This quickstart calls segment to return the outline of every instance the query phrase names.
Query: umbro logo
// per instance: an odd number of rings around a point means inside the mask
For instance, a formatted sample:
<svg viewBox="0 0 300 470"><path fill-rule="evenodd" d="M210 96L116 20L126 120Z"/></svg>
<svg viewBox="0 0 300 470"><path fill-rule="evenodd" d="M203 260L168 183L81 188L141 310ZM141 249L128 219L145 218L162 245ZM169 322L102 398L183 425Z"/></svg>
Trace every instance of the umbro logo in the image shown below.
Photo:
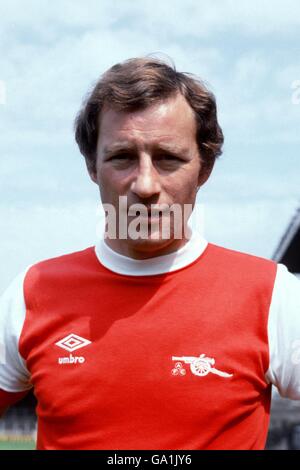
<svg viewBox="0 0 300 470"><path fill-rule="evenodd" d="M91 341L72 333L55 343L55 345L70 352L70 355L65 357L58 357L58 364L77 364L77 363L81 364L85 362L85 358L82 356L73 356L71 353L90 344L91 344Z"/></svg>
<svg viewBox="0 0 300 470"><path fill-rule="evenodd" d="M91 343L91 341L72 333L55 343L55 345L68 351L69 352L73 352L76 350L86 346Z"/></svg>

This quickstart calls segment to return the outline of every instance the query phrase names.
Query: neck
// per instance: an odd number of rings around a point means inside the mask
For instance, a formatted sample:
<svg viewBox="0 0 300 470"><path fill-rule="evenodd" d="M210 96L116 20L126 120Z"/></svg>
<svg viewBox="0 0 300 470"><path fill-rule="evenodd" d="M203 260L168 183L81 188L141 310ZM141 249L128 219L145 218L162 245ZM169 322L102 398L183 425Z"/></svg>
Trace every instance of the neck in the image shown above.
<svg viewBox="0 0 300 470"><path fill-rule="evenodd" d="M159 254L157 249L145 257L140 256L135 258L126 255L117 251L113 248L109 246L104 237L100 238L95 247L95 253L101 264L110 270L116 273L132 276L146 276L171 272L176 271L188 265L197 259L205 250L208 243L197 231L193 230L189 239L177 249L173 244L168 246L168 254L165 250L164 254Z"/></svg>

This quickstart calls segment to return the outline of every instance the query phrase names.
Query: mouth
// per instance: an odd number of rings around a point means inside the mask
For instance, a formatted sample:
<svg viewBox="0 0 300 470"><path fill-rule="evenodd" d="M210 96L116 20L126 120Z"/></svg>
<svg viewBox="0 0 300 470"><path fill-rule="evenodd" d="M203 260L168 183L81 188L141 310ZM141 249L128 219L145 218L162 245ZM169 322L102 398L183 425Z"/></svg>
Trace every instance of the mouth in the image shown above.
<svg viewBox="0 0 300 470"><path fill-rule="evenodd" d="M148 211L146 216L143 212L142 214L138 212L134 215L130 217L138 217L141 219L153 219L153 220L157 219L161 219L161 218L166 216L167 213L165 212L155 213L151 213L151 211Z"/></svg>
<svg viewBox="0 0 300 470"><path fill-rule="evenodd" d="M138 210L136 210L135 216L142 215L144 215L144 213L147 213L148 216L151 216L151 212L153 216L164 215L168 213L169 213L169 209L164 208L158 209L160 208L149 208L145 207L142 211ZM127 214L129 215L129 210L128 208Z"/></svg>
<svg viewBox="0 0 300 470"><path fill-rule="evenodd" d="M133 220L138 218L140 221L149 225L152 224L159 224L157 223L164 221L162 220L170 219L171 215L170 213L170 209L165 207L151 207L143 206L145 207L141 210L136 210L133 214L129 214L130 210L130 205L127 211L127 216L129 220Z"/></svg>

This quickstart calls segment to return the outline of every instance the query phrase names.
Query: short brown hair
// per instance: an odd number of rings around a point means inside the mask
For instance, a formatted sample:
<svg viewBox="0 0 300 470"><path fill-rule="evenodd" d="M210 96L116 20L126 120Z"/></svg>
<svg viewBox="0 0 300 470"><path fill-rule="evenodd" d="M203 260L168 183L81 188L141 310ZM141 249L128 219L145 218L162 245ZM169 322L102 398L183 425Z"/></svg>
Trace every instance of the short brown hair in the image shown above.
<svg viewBox="0 0 300 470"><path fill-rule="evenodd" d="M207 88L200 79L191 74L177 71L174 64L170 65L160 59L147 57L129 59L113 66L102 75L84 102L75 120L75 138L81 153L85 157L90 168L94 169L96 161L96 151L100 118L104 103L117 110L130 112L145 108L155 103L172 96L179 92L183 95L193 110L195 115L197 126L197 139L198 147L203 163L203 170L211 171L216 158L222 154L223 134L217 120L217 113L215 97Z"/></svg>

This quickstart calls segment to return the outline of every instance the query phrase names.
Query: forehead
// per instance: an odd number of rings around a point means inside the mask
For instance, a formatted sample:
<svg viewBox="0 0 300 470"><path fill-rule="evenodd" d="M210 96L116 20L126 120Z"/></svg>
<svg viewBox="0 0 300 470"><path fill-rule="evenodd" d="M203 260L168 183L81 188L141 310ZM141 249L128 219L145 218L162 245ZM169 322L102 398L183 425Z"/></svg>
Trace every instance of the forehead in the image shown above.
<svg viewBox="0 0 300 470"><path fill-rule="evenodd" d="M127 141L133 144L140 145L154 145L160 142L178 142L189 144L196 141L196 120L192 109L181 93L177 95L157 103L144 109L132 112L119 111L107 106L103 109L99 126L98 149L109 145L118 140Z"/></svg>

